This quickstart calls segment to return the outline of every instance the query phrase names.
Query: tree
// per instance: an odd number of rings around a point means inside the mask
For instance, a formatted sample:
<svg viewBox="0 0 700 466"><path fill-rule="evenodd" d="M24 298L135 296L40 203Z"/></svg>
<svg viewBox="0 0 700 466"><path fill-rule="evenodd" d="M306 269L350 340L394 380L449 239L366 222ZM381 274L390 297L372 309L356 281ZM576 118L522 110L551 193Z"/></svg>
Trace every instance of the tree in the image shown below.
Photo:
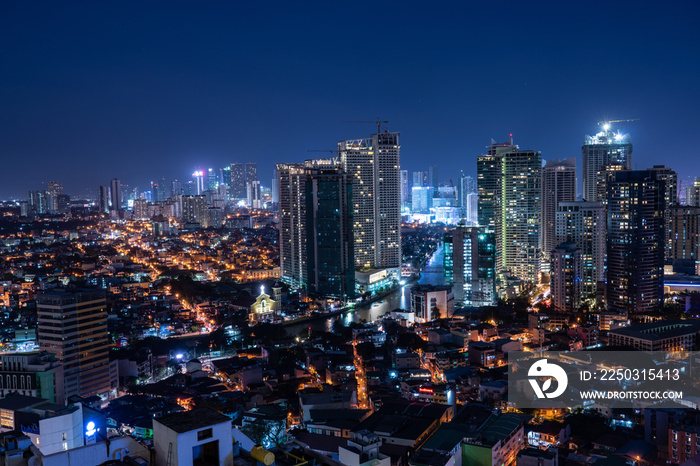
<svg viewBox="0 0 700 466"><path fill-rule="evenodd" d="M286 439L286 424L285 420L280 421L272 420L267 420L259 418L242 426L240 430L251 440L257 444L261 445L265 448L269 448L280 445L285 443Z"/></svg>
<svg viewBox="0 0 700 466"><path fill-rule="evenodd" d="M439 320L441 317L441 313L439 309L437 306L433 306L431 310L431 316L432 320Z"/></svg>

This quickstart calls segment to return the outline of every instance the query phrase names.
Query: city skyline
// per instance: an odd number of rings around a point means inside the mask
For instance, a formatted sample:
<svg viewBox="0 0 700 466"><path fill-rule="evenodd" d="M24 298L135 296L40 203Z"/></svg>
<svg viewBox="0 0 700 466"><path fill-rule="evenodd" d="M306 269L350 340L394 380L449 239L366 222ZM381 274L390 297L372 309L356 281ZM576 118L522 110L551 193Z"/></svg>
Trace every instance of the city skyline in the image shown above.
<svg viewBox="0 0 700 466"><path fill-rule="evenodd" d="M600 13L597 6L575 6L565 10L544 2L535 6L514 4L506 8L483 5L450 7L446 9L372 7L376 15L397 15L397 20L379 28L356 24L352 18L362 14L363 5L321 7L302 13L284 5L220 7L196 12L177 4L164 16L158 8L141 6L137 16L128 7L48 5L38 12L22 6L5 7L2 21L8 71L0 79L3 102L2 157L6 164L0 183L0 198L19 197L53 179L62 181L68 194L82 196L97 189L90 180L119 178L126 184L144 186L153 179L183 179L194 167L223 167L232 162L257 162L262 182L272 179L274 162L309 158L307 150L332 149L338 141L365 136L374 126L343 121L386 119L390 130L402 132L402 167L410 172L429 168L420 161L440 156L441 181L448 182L444 166L455 166L474 176L473 162L491 137L502 141L512 134L520 148L540 151L546 160L578 156L585 136L597 133L597 120L639 118L619 126L635 143L633 168L643 169L662 159L667 166L689 165L690 176L700 173L684 154L667 151L669 137L678 145L691 145L698 118L693 105L699 94L692 82L698 67L698 31L692 28L698 5L669 6L663 10L628 9L624 3ZM372 73L342 73L343 63L364 58ZM344 38L335 31L350 26L366 33ZM486 17L499 17L501 35L487 34L493 24ZM498 73L499 66L534 71L530 73ZM191 34L173 34L174 26L187 26ZM528 24L528 34L519 34L519 24ZM502 112L514 106L528 112ZM620 16L631 16L635 21L619 21ZM668 74L680 61L683 69ZM445 131L460 137L442 138Z"/></svg>

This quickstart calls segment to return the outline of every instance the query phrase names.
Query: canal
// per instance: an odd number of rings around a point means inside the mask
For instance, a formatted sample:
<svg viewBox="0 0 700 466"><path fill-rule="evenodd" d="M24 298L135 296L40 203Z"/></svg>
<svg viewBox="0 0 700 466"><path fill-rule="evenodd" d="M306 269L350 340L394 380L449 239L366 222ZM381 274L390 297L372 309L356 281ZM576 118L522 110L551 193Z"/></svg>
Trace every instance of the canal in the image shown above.
<svg viewBox="0 0 700 466"><path fill-rule="evenodd" d="M345 313L323 319L319 319L288 326L284 328L291 337L306 331L310 328L314 331L331 331L333 323L341 318L346 326L353 322L371 322L376 320L395 309L410 310L410 285L406 285L399 288L383 299L360 308L356 308ZM426 264L430 271L422 274L418 284L444 285L444 275L442 271L444 250L441 244Z"/></svg>

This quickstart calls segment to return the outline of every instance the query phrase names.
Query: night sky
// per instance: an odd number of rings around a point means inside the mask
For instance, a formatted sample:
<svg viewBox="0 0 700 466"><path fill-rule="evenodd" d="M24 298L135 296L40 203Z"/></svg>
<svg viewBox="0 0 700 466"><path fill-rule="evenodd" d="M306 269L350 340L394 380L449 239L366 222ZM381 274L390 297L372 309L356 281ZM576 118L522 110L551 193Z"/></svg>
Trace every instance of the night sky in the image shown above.
<svg viewBox="0 0 700 466"><path fill-rule="evenodd" d="M478 2L263 2L45 2L9 1L0 2L0 198L26 195L26 190L44 188L49 180L62 181L68 195L92 195L113 176L134 187L161 178L187 180L195 168L221 167L231 162L257 161L263 185L269 185L274 162L295 162L323 154L306 152L310 149L334 149L338 140L365 137L377 128L371 124L340 123L345 120L389 120L389 130L401 131L402 167L412 172L437 163L442 182L456 177L460 169L475 175L475 160L492 138L504 141L511 132L520 148L541 150L544 160L577 156L580 169L583 135L596 133L598 119L640 118L618 127L630 133L634 146L633 165L642 169L661 162L679 171L683 181L700 174L699 128L700 2L527 2L482 1Z"/></svg>

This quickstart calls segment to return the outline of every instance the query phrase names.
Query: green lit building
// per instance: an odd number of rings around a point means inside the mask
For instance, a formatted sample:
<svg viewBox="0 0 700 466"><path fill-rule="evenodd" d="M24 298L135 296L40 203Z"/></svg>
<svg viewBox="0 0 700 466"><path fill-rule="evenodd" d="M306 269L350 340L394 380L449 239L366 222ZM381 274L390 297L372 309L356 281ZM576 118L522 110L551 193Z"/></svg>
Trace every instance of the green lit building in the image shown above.
<svg viewBox="0 0 700 466"><path fill-rule="evenodd" d="M444 267L446 284L453 286L456 303L471 306L488 306L493 305L497 302L496 287L496 254L495 233L484 227L470 227L460 226L455 229L447 232L444 237Z"/></svg>

